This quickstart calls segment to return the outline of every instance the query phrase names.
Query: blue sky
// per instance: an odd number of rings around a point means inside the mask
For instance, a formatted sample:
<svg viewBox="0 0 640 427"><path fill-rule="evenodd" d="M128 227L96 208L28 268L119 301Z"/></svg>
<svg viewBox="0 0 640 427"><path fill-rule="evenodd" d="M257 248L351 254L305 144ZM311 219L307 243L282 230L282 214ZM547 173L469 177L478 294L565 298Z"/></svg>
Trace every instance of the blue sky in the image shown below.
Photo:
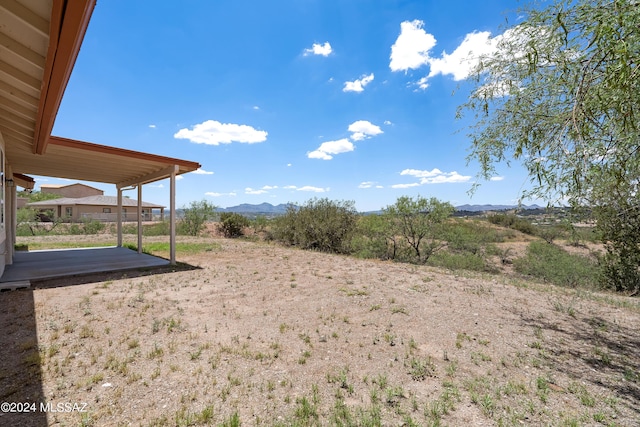
<svg viewBox="0 0 640 427"><path fill-rule="evenodd" d="M483 184L472 197L468 194L479 168L465 162L469 145L464 123L455 119L456 109L468 96L469 51L475 55L486 52L504 29L505 21L517 22L518 0L451 1L411 0L234 0L178 2L111 0L98 2L56 120L53 135L200 162L203 169L183 176L177 183L177 206L204 199L224 208L242 203L301 203L313 197L355 201L358 210L376 210L393 203L400 195L436 197L454 204L513 204L528 181L521 167L499 168L497 176ZM143 186L143 200L168 205L169 197L167 180ZM115 186L89 183L114 196ZM62 184L66 181L41 177L39 183Z"/></svg>

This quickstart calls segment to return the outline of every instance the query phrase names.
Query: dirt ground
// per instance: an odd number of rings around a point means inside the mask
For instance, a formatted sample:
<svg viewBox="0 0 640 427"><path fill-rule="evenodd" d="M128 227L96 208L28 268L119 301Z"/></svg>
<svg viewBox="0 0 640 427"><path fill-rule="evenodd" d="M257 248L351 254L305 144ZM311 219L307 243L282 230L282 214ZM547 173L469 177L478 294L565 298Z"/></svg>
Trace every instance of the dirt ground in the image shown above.
<svg viewBox="0 0 640 427"><path fill-rule="evenodd" d="M37 425L71 426L304 425L458 426L523 425L591 426L596 425L640 426L640 300L633 298L559 288L503 274L455 273L428 267L301 251L261 242L215 239L220 248L193 255L177 254L183 266L177 269L69 279L36 284L36 289L0 293L2 340L0 344L0 402L49 403L47 410L0 414L0 426Z"/></svg>

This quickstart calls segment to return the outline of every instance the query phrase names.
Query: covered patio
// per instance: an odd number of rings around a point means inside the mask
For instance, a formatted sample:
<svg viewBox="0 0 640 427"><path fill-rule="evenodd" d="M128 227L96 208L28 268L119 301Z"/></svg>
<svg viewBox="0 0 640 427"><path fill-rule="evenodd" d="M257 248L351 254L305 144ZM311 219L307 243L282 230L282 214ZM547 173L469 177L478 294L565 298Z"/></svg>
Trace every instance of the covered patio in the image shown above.
<svg viewBox="0 0 640 427"><path fill-rule="evenodd" d="M85 248L15 252L13 264L6 266L5 271L0 280L0 289L13 289L25 287L29 287L32 281L52 279L63 277L85 275L97 273L123 271L161 267L171 264L168 260L142 253L138 253L125 247L107 247Z"/></svg>

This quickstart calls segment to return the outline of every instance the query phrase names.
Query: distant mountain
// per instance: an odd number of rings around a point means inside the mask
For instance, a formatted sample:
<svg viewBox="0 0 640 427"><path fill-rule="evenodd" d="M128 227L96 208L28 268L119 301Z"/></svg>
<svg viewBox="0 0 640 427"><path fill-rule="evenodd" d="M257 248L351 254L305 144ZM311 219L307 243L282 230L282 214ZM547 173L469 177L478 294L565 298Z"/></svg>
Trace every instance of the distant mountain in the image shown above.
<svg viewBox="0 0 640 427"><path fill-rule="evenodd" d="M529 206L525 205L517 206L519 205L494 205L490 204L480 205L474 205L464 204L466 205L461 205L454 208L458 211L478 212L489 211L509 210L514 209L521 209L528 210L537 209L541 209L541 207L535 204Z"/></svg>
<svg viewBox="0 0 640 427"><path fill-rule="evenodd" d="M218 211L223 212L231 212L247 214L268 214L275 215L287 213L286 212L288 204L280 204L275 206L267 202L259 204L242 204L226 208L219 208Z"/></svg>
<svg viewBox="0 0 640 427"><path fill-rule="evenodd" d="M232 212L253 215L263 214L268 215L280 215L286 213L288 204L273 205L267 202L259 204L242 204L226 208L219 208L218 212ZM539 205L523 205L519 207L516 205L494 205L490 204L480 205L474 205L464 204L466 205L457 206L455 211L477 212L508 210L519 208L529 210L538 209L542 209ZM383 211L373 211L371 212L366 212L366 214L379 214Z"/></svg>

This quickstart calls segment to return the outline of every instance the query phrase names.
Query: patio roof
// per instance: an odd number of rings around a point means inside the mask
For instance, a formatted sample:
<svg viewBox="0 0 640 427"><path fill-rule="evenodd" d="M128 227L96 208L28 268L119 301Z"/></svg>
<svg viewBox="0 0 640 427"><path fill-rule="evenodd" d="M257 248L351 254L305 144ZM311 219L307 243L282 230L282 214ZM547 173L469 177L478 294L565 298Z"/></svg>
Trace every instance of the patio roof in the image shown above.
<svg viewBox="0 0 640 427"><path fill-rule="evenodd" d="M134 185L152 182L169 177L174 170L177 175L193 171L199 168L200 164L195 162L80 141L55 136L51 136L45 153L40 155L31 153L27 150L7 150L7 157L12 166L13 172L30 175L40 175L79 180L114 184L121 188Z"/></svg>
<svg viewBox="0 0 640 427"><path fill-rule="evenodd" d="M4 142L7 162L14 174L38 175L115 184L120 187L142 184L169 177L172 171L177 175L198 169L198 163L158 156L57 137L50 135L64 93L97 0L11 0L0 2L0 103L0 137Z"/></svg>

